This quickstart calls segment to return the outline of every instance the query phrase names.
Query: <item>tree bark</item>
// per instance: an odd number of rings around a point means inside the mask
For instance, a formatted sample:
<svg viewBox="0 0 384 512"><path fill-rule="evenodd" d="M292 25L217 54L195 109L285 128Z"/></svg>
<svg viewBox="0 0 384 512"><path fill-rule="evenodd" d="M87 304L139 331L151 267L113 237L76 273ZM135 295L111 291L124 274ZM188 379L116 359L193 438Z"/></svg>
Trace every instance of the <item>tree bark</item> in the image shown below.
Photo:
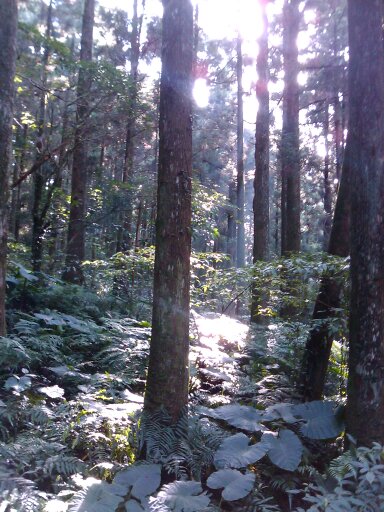
<svg viewBox="0 0 384 512"><path fill-rule="evenodd" d="M236 201L237 205L236 226L236 237L237 241L236 246L236 266L239 268L244 267L245 263L245 237L244 214L245 191L244 186L244 157L243 134L243 94L242 77L243 69L242 46L243 45L239 34L236 42L237 64L236 62L237 84L237 180Z"/></svg>
<svg viewBox="0 0 384 512"><path fill-rule="evenodd" d="M189 305L189 282L191 239L191 187L192 165L192 100L193 28L193 9L189 0L163 0L164 13L163 19L162 67L160 98L159 155L156 238L152 332L148 373L144 407L145 412L151 413L163 407L167 410L175 423L188 402Z"/></svg>
<svg viewBox="0 0 384 512"><path fill-rule="evenodd" d="M325 146L325 152L323 174L323 182L324 186L323 193L324 216L323 241L323 250L327 250L329 243L332 221L332 195L330 181L330 151L328 138L329 134L329 103L327 99L325 106L324 121L323 125Z"/></svg>
<svg viewBox="0 0 384 512"><path fill-rule="evenodd" d="M75 135L73 156L70 210L65 268L62 279L72 283L82 284L84 280L81 264L85 257L85 228L87 172L88 160L88 143L86 139L89 132L88 127L89 119L89 97L92 79L90 71L85 66L92 61L93 33L95 4L95 0L85 0L82 24L82 30L80 60L84 66L79 71L77 90L76 128Z"/></svg>
<svg viewBox="0 0 384 512"><path fill-rule="evenodd" d="M45 210L43 205L44 199L44 192L46 181L44 174L44 166L42 166L33 174L33 194L32 217L32 228L31 261L33 271L38 272L41 270L43 255L43 241L45 228L44 227L45 220L42 212ZM37 124L37 143L40 147L36 149L35 164L40 158L41 152L45 151L46 141L46 132L45 128L46 122L46 100L47 78L47 68L49 60L50 52L49 44L46 43L43 56L42 63L41 81L42 85L40 95L39 110ZM45 36L47 40L50 38L52 27L52 0L51 0L48 7Z"/></svg>
<svg viewBox="0 0 384 512"><path fill-rule="evenodd" d="M132 231L132 227L134 195L132 190L134 173L134 158L135 148L134 144L137 110L137 104L139 88L138 83L138 68L140 56L140 39L143 15L138 17L138 1L134 0L133 5L132 27L130 40L131 48L130 67L131 65L130 74L129 108L126 130L126 134L124 164L122 181L125 186L125 204L121 221L121 227L118 234L117 244L116 248L117 252L131 250L133 240Z"/></svg>
<svg viewBox="0 0 384 512"><path fill-rule="evenodd" d="M281 147L282 180L281 203L281 255L288 255L293 252L300 252L300 167L299 144L299 97L298 74L299 70L297 40L299 29L300 14L299 9L300 0L285 0L283 11L283 45L284 67L283 120Z"/></svg>
<svg viewBox="0 0 384 512"><path fill-rule="evenodd" d="M0 21L0 82L1 86L0 91L0 336L6 336L5 296L6 298L6 271L8 219L8 201L9 191L8 184L11 170L12 152L12 130L14 99L14 77L15 71L16 49L17 17L17 0L4 0L2 4L2 11Z"/></svg>
<svg viewBox="0 0 384 512"><path fill-rule="evenodd" d="M354 437L358 444L369 446L374 441L384 444L384 287L383 283L384 269L384 57L382 32L383 0L372 0L368 3L363 0L348 0L349 37L349 127L351 142L350 168L351 172L351 288L348 396L346 414L346 432Z"/></svg>
<svg viewBox="0 0 384 512"><path fill-rule="evenodd" d="M340 301L343 283L332 277L324 276L321 281L319 291L315 304L312 318L316 325L311 330L306 343L298 386L300 393L305 401L320 400L323 396L326 377L333 339L333 335L329 325L337 315L337 310L340 306ZM350 242L349 238L351 209L350 200L350 142L348 138L333 221L328 249L329 254L342 257L348 257L350 248Z"/></svg>
<svg viewBox="0 0 384 512"><path fill-rule="evenodd" d="M258 80L256 86L256 94L259 106L256 121L255 144L255 162L254 195L253 205L254 219L253 262L268 260L269 252L269 141L269 124L270 120L269 107L269 97L268 84L269 78L268 55L268 21L266 9L268 1L261 1L264 29L259 41L259 51L257 59L257 68ZM262 291L256 285L252 285L251 321L256 322L262 322L263 318L259 313L259 307L262 306Z"/></svg>

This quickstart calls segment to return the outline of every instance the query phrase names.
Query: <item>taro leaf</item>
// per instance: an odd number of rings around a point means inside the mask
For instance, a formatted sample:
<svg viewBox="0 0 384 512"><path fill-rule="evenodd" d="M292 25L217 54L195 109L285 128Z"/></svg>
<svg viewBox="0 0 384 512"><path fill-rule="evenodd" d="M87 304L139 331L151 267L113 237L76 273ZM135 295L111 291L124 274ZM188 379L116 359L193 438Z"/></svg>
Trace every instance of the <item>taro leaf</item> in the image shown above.
<svg viewBox="0 0 384 512"><path fill-rule="evenodd" d="M38 278L29 271L26 268L19 264L16 264L17 268L18 266L18 271L21 277L22 277L28 281L32 282L34 281L38 281Z"/></svg>
<svg viewBox="0 0 384 512"><path fill-rule="evenodd" d="M11 376L5 381L4 386L5 389L12 389L18 392L22 392L31 387L32 383L31 379L28 377L24 376L20 378L17 376Z"/></svg>
<svg viewBox="0 0 384 512"><path fill-rule="evenodd" d="M168 485L164 485L155 498L150 498L150 508L155 510L164 505L174 512L198 512L206 508L209 504L210 500L206 493L202 491L201 483L192 481L177 481Z"/></svg>
<svg viewBox="0 0 384 512"><path fill-rule="evenodd" d="M268 444L262 441L253 445L249 445L250 439L243 433L238 433L224 440L214 455L214 463L217 469L230 467L233 468L242 468L259 460L266 454L269 448Z"/></svg>
<svg viewBox="0 0 384 512"><path fill-rule="evenodd" d="M256 432L264 429L264 427L258 423L262 418L262 414L253 407L238 405L240 404L231 404L219 407L215 409L212 409L210 413L206 412L206 414L214 418L223 420L232 426L251 432Z"/></svg>
<svg viewBox="0 0 384 512"><path fill-rule="evenodd" d="M137 501L133 499L129 499L125 504L125 511L128 512L143 512L151 510L145 505L147 504L141 504Z"/></svg>
<svg viewBox="0 0 384 512"><path fill-rule="evenodd" d="M106 482L101 481L96 483L92 483L85 491L80 491L71 501L68 510L70 512L114 512L122 501L122 497L116 493L114 487Z"/></svg>
<svg viewBox="0 0 384 512"><path fill-rule="evenodd" d="M140 500L156 491L160 485L161 481L161 465L157 464L143 464L141 465L136 465L132 466L127 469L117 473L113 481L115 483L126 488L128 495L129 487L132 496Z"/></svg>
<svg viewBox="0 0 384 512"><path fill-rule="evenodd" d="M266 408L263 415L263 421L271 421L282 418L286 423L295 423L299 420L293 414L295 405L288 403L278 403L273 405Z"/></svg>
<svg viewBox="0 0 384 512"><path fill-rule="evenodd" d="M221 497L227 501L233 501L241 499L248 495L253 488L255 480L255 474L249 473L244 474L237 470L233 469L222 469L210 475L207 481L207 485L212 489L217 489L224 488Z"/></svg>
<svg viewBox="0 0 384 512"><path fill-rule="evenodd" d="M262 437L262 441L269 446L268 456L272 463L281 468L290 471L294 471L298 466L301 460L303 449L302 443L295 433L289 430L284 429L279 431L278 435L272 432L264 433Z"/></svg>
<svg viewBox="0 0 384 512"><path fill-rule="evenodd" d="M337 437L343 429L343 425L336 416L334 412L335 403L331 401L314 401L294 406L294 414L297 417L308 421L301 427L301 433L307 437L313 439L327 439Z"/></svg>
<svg viewBox="0 0 384 512"><path fill-rule="evenodd" d="M41 387L37 390L51 398L60 398L64 396L64 389L56 385L53 386Z"/></svg>

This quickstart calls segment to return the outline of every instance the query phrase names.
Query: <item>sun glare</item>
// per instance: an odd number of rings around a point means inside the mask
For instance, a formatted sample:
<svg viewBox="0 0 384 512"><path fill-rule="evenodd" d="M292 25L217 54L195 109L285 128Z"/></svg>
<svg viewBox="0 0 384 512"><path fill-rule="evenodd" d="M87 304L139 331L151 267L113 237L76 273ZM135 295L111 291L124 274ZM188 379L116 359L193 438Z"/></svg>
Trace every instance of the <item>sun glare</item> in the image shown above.
<svg viewBox="0 0 384 512"><path fill-rule="evenodd" d="M203 78L199 78L195 80L193 91L193 97L198 108L204 108L208 106L209 102L210 92L209 88L207 84L207 80Z"/></svg>

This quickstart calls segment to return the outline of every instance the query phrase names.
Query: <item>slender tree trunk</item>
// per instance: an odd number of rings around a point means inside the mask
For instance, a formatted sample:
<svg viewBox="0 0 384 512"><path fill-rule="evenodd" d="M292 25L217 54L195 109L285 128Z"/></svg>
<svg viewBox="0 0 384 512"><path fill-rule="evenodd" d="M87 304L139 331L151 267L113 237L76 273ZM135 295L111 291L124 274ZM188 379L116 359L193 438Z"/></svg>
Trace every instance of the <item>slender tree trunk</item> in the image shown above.
<svg viewBox="0 0 384 512"><path fill-rule="evenodd" d="M45 220L42 214L46 180L44 176L44 165L33 174L33 193L32 216L32 237L31 252L32 268L35 272L39 272L41 268L43 256L43 241L45 228L44 227ZM41 77L42 87L40 94L40 100L37 127L37 147L35 162L39 160L43 151L45 150L46 142L46 100L47 78L47 69L50 53L50 49L48 44L46 44L42 61L42 73ZM52 24L52 0L51 0L48 7L45 35L47 39L51 36Z"/></svg>
<svg viewBox="0 0 384 512"><path fill-rule="evenodd" d="M88 143L86 139L89 132L88 128L89 120L89 97L92 79L90 71L83 66L79 71L77 90L76 126L73 157L71 191L71 198L66 259L65 265L66 267L62 277L65 281L82 284L84 280L81 264L85 257L85 217L86 211L88 152ZM85 65L89 64L92 60L93 32L95 4L95 0L85 0L82 24L82 31L80 57L80 61Z"/></svg>
<svg viewBox="0 0 384 512"><path fill-rule="evenodd" d="M255 144L255 163L254 196L253 204L254 220L253 263L268 260L269 252L269 138L269 124L270 120L269 107L269 97L268 84L269 78L268 55L268 20L266 10L267 1L262 1L261 5L263 12L264 31L258 42L259 44L259 51L257 59L257 68L258 80L256 86L256 94L259 106L256 121ZM258 311L262 304L262 290L258 289L256 285L252 285L251 321L256 322L260 322L263 318Z"/></svg>
<svg viewBox="0 0 384 512"><path fill-rule="evenodd" d="M358 444L369 446L374 441L384 444L384 234L384 61L382 25L383 17L383 0L370 0L368 9L365 0L348 0L349 37L349 127L351 142L350 166L351 170L351 288L348 396L346 415L346 432L354 437Z"/></svg>
<svg viewBox="0 0 384 512"><path fill-rule="evenodd" d="M285 0L283 11L283 44L284 66L283 121L281 147L282 182L281 209L281 251L284 256L291 253L300 251L300 167L299 144L299 88L297 79L299 70L297 41L300 17L299 8L300 0Z"/></svg>
<svg viewBox="0 0 384 512"><path fill-rule="evenodd" d="M237 205L236 228L236 237L237 241L236 248L236 266L239 268L245 266L245 237L244 214L245 191L244 188L244 160L243 137L243 94L242 77L243 69L242 46L240 35L238 35L236 44L237 60L236 70L237 74L237 180L236 201Z"/></svg>
<svg viewBox="0 0 384 512"><path fill-rule="evenodd" d="M125 154L124 159L123 177L122 181L125 186L125 201L123 213L121 221L121 227L118 234L117 252L124 251L128 251L132 246L133 236L132 231L133 210L134 196L132 188L133 184L134 171L135 135L139 86L138 85L138 68L140 56L140 39L143 15L138 16L138 0L133 0L133 9L132 28L130 40L131 46L130 73L129 109L126 130Z"/></svg>
<svg viewBox="0 0 384 512"><path fill-rule="evenodd" d="M324 276L321 281L319 292L316 300L312 317L315 325L311 330L307 341L303 358L298 388L304 400L308 401L321 399L323 395L329 359L331 352L333 337L331 323L337 316L337 311L340 307L341 294L344 284L335 278ZM342 257L348 257L350 246L349 234L350 218L350 142L348 138L335 210L328 249L329 254Z"/></svg>
<svg viewBox="0 0 384 512"><path fill-rule="evenodd" d="M323 181L324 185L323 194L324 216L325 216L324 222L323 249L327 250L328 247L332 223L332 195L330 181L330 151L328 138L329 132L329 103L327 99L325 107L324 127L325 153L323 173Z"/></svg>
<svg viewBox="0 0 384 512"><path fill-rule="evenodd" d="M228 254L230 258L230 264L233 266L236 262L236 210L237 206L236 199L236 184L235 179L231 178L229 184L229 189L228 193L229 205L227 215L227 221L228 227L227 231L228 235L228 241L227 245L228 249Z"/></svg>
<svg viewBox="0 0 384 512"><path fill-rule="evenodd" d="M6 336L5 300L6 294L6 272L8 217L8 197L9 193L8 184L11 169L12 153L12 130L14 99L14 77L15 71L16 49L17 17L17 0L4 0L2 3L2 9L0 21L0 82L1 86L0 91L0 336Z"/></svg>
<svg viewBox="0 0 384 512"><path fill-rule="evenodd" d="M164 13L163 20L162 68L160 100L159 156L157 213L152 334L144 410L149 413L164 407L172 417L173 421L177 420L188 401L189 306L189 284L191 237L192 118L192 103L191 98L192 84L193 44L193 9L189 0L163 0Z"/></svg>
<svg viewBox="0 0 384 512"><path fill-rule="evenodd" d="M15 241L19 242L20 216L20 196L21 184L15 187L12 187L10 220L9 221L9 229L13 236ZM12 183L15 183L25 171L25 166L27 147L28 124L24 124L19 132L19 142L18 146L19 152L19 156L13 172Z"/></svg>

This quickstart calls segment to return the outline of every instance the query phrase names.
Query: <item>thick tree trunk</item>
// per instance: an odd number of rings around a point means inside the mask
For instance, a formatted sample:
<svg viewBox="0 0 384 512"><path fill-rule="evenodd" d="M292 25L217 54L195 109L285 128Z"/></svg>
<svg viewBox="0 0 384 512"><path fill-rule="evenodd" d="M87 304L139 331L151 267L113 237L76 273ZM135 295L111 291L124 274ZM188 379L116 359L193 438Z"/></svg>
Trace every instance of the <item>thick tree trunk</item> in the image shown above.
<svg viewBox="0 0 384 512"><path fill-rule="evenodd" d="M79 70L77 90L76 126L73 157L71 192L71 200L65 268L63 275L63 280L74 283L82 284L84 280L81 264L85 257L85 228L87 172L88 160L88 143L86 139L89 132L88 128L89 118L89 97L92 77L89 71L84 67ZM82 24L82 30L80 60L85 65L92 61L93 32L94 20L95 0L85 0Z"/></svg>
<svg viewBox="0 0 384 512"><path fill-rule="evenodd" d="M1 86L0 91L0 336L6 336L5 300L6 292L6 266L8 219L8 196L9 194L8 183L10 175L12 155L12 131L14 96L14 77L15 71L16 49L17 15L17 0L4 0L2 3L2 9L0 21L0 82Z"/></svg>
<svg viewBox="0 0 384 512"><path fill-rule="evenodd" d="M236 236L237 240L236 249L236 266L239 268L245 266L245 237L244 214L245 191L244 186L244 158L243 135L243 94L242 77L243 69L242 46L240 35L238 35L236 44L237 62L236 68L237 76L237 180L236 201L237 205L236 228Z"/></svg>
<svg viewBox="0 0 384 512"><path fill-rule="evenodd" d="M259 51L257 59L257 68L258 80L256 86L256 94L259 106L256 121L255 144L255 163L254 196L253 204L254 220L253 259L253 263L268 260L269 252L269 138L269 123L270 119L269 108L269 97L268 84L269 78L268 55L268 20L266 10L267 1L262 1L261 5L263 12L264 31L258 42L259 44ZM256 322L261 322L263 318L258 312L260 307L262 307L262 291L254 285L252 288L251 321Z"/></svg>
<svg viewBox="0 0 384 512"><path fill-rule="evenodd" d="M281 148L282 181L281 204L281 249L282 255L288 255L293 252L300 252L300 166L299 143L299 88L297 79L299 70L297 40L299 29L300 14L299 9L300 0L285 0L283 11L283 45L284 67L283 120Z"/></svg>
<svg viewBox="0 0 384 512"><path fill-rule="evenodd" d="M189 303L189 282L191 239L191 186L192 164L192 103L191 99L193 51L193 9L189 0L163 0L164 11L163 19L162 68L160 98L159 156L157 210L152 334L144 410L150 413L164 406L175 422L188 402Z"/></svg>
<svg viewBox="0 0 384 512"><path fill-rule="evenodd" d="M354 437L360 445L369 445L375 441L384 444L384 234L384 57L382 32L383 0L364 0L348 0L349 35L349 127L351 147L350 163L351 175L351 292L349 370L346 432Z"/></svg>
<svg viewBox="0 0 384 512"><path fill-rule="evenodd" d="M340 306L340 301L343 283L333 277L323 277L321 282L312 317L316 325L311 330L306 344L298 386L300 392L304 400L308 401L321 399L323 395L329 359L331 352L333 337L330 324L337 315L337 310ZM348 138L344 161L331 232L328 253L336 256L347 257L350 249L349 231L350 221L350 143Z"/></svg>

